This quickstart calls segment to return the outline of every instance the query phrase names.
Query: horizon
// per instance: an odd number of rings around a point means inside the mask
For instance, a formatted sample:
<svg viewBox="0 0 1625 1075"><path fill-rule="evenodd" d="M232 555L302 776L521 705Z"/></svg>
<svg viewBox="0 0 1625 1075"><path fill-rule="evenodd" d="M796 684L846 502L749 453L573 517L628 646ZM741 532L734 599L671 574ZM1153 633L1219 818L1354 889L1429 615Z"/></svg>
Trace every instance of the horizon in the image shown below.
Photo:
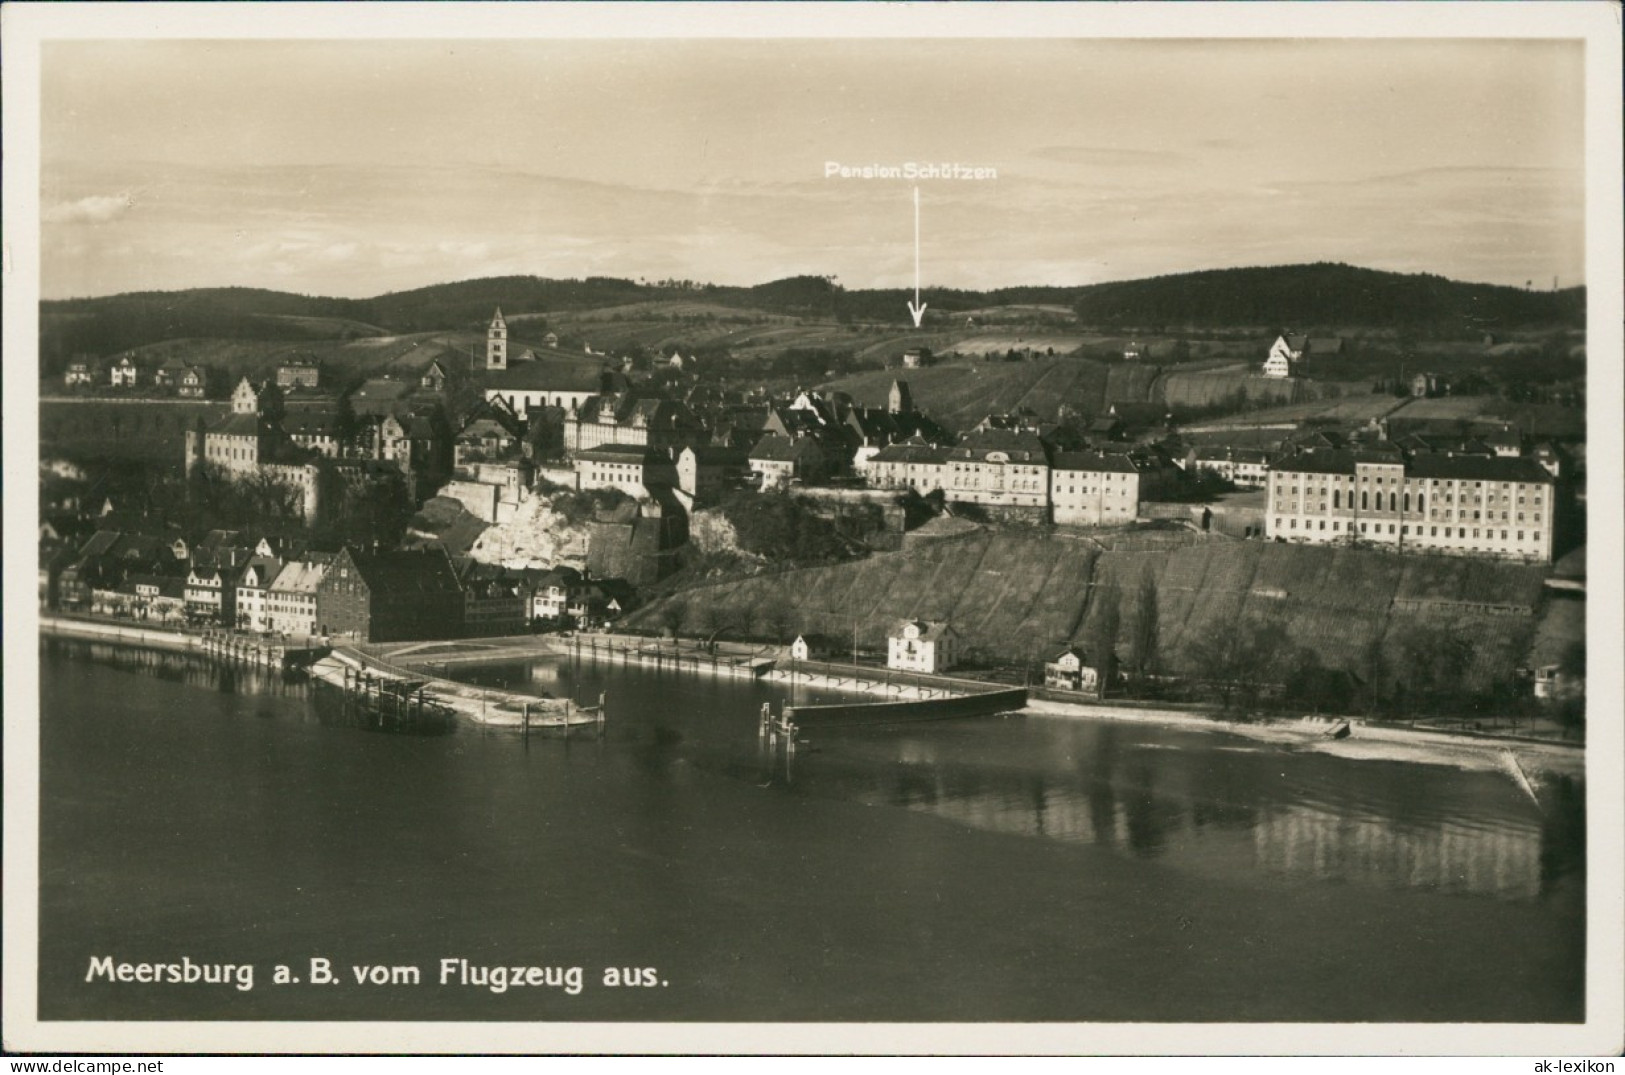
<svg viewBox="0 0 1625 1075"><path fill-rule="evenodd" d="M201 291L262 291L318 301L368 302L406 293L496 280L527 279L557 283L584 282L588 276L544 276L526 273L508 273L496 275L443 280L367 295L345 296L248 285L202 285L169 289L144 288L99 294L41 298L42 303L87 302L146 294L175 295ZM1246 265L1187 269L1147 276L1097 281L1091 284L1036 284L1020 283L998 284L984 288L963 288L927 283L921 284L921 293L950 290L981 294L1027 288L1053 288L1059 290L1079 290L1105 284L1142 282L1150 280L1218 272L1304 268L1322 265L1362 272L1393 273L1387 270L1341 262L1303 262L1299 263ZM810 273L747 284L722 284L710 281L693 281L693 289L663 288L659 282L635 278L595 274L591 279L609 279L639 287L671 291L674 295L702 293L708 288L749 290L800 277L828 275ZM1425 270L1392 274L1408 277L1432 277L1467 286L1501 287L1516 291L1547 294L1586 289L1586 283L1564 284L1559 287L1524 287L1485 281L1460 279ZM837 282L836 286L846 292L883 291L910 291L911 286L848 288Z"/></svg>
<svg viewBox="0 0 1625 1075"><path fill-rule="evenodd" d="M919 282L941 288L1074 287L1215 269L1329 262L1535 290L1584 283L1584 55L1581 43L1557 40L1162 39L571 40L490 41L51 41L42 46L41 297L55 299L240 286L351 300L492 275L706 280L727 288L802 275L834 276L849 291L912 287L916 274L911 190L921 190ZM841 178L837 172L915 162L984 170L982 179Z"/></svg>

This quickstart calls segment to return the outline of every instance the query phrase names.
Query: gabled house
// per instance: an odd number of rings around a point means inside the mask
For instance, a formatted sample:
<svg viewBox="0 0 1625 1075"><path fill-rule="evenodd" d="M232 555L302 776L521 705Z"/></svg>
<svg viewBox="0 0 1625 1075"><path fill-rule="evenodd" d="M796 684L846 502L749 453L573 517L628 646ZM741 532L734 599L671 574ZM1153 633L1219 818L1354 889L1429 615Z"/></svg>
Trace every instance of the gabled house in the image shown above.
<svg viewBox="0 0 1625 1075"><path fill-rule="evenodd" d="M447 373L440 361L438 359L431 361L429 366L420 377L420 387L425 390L437 393L442 393L446 390Z"/></svg>
<svg viewBox="0 0 1625 1075"><path fill-rule="evenodd" d="M830 470L830 463L817 438L810 435L792 437L779 433L768 433L760 439L748 454L750 470L761 475L761 487L764 491L786 487L793 483L815 483L824 479Z"/></svg>
<svg viewBox="0 0 1625 1075"><path fill-rule="evenodd" d="M208 371L204 367L189 364L178 374L175 385L177 395L182 398L201 399L206 396L208 384Z"/></svg>
<svg viewBox="0 0 1625 1075"><path fill-rule="evenodd" d="M1082 648L1077 646L1068 646L1051 660L1045 663L1045 685L1048 689L1071 691L1100 696L1104 679L1100 669L1095 662L1090 661Z"/></svg>
<svg viewBox="0 0 1625 1075"><path fill-rule="evenodd" d="M135 387L139 384L140 376L140 368L129 355L125 355L115 362L110 369L110 381L113 387Z"/></svg>
<svg viewBox="0 0 1625 1075"><path fill-rule="evenodd" d="M257 556L240 573L236 582L234 620L238 629L261 633L271 630L268 615L268 590L282 569L281 561L271 557Z"/></svg>
<svg viewBox="0 0 1625 1075"><path fill-rule="evenodd" d="M265 612L269 630L288 636L309 636L317 633L317 590L328 566L326 562L309 559L299 559L287 562L278 573L268 589L265 598Z"/></svg>

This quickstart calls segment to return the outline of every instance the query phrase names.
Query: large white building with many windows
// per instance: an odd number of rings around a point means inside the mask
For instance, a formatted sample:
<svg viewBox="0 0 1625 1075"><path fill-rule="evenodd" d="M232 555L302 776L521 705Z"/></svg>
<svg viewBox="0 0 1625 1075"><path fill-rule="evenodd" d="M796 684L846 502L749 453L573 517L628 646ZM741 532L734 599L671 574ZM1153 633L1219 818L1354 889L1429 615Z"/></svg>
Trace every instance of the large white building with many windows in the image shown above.
<svg viewBox="0 0 1625 1075"><path fill-rule="evenodd" d="M1556 479L1533 458L1422 452L1408 458L1398 450L1313 449L1281 459L1270 469L1265 536L1290 542L1371 544L1402 550L1413 549L1544 562L1552 560Z"/></svg>

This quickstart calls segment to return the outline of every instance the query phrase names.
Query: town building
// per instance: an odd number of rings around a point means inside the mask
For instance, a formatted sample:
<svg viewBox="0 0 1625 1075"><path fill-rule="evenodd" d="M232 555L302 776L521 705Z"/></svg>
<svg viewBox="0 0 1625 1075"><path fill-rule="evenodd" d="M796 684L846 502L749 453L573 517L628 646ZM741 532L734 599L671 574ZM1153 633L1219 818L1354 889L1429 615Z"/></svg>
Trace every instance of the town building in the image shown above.
<svg viewBox="0 0 1625 1075"><path fill-rule="evenodd" d="M438 359L434 359L420 377L419 384L421 389L435 393L445 393L447 381L447 371Z"/></svg>
<svg viewBox="0 0 1625 1075"><path fill-rule="evenodd" d="M444 550L368 552L347 546L337 555L317 586L316 601L319 634L343 636L364 642L412 640L461 637L464 601L454 566Z"/></svg>
<svg viewBox="0 0 1625 1075"><path fill-rule="evenodd" d="M750 467L747 450L721 445L700 444L687 446L679 451L676 458L677 486L694 501L703 504L714 503L729 491L742 486Z"/></svg>
<svg viewBox="0 0 1625 1075"><path fill-rule="evenodd" d="M189 399L203 399L207 393L209 376L207 368L190 364L180 371L175 383L175 391L179 397Z"/></svg>
<svg viewBox="0 0 1625 1075"><path fill-rule="evenodd" d="M139 383L141 370L129 355L125 355L115 362L110 369L110 382L113 387L136 387Z"/></svg>
<svg viewBox="0 0 1625 1075"><path fill-rule="evenodd" d="M274 558L256 555L242 571L237 580L235 594L235 626L242 630L261 633L270 630L268 596L269 589L282 569L282 564Z"/></svg>
<svg viewBox="0 0 1625 1075"><path fill-rule="evenodd" d="M856 467L870 486L885 489L912 489L923 495L941 487L951 449L930 443L921 438L913 438L895 443L881 449Z"/></svg>
<svg viewBox="0 0 1625 1075"><path fill-rule="evenodd" d="M994 507L1045 509L1049 506L1050 468L1045 446L1035 432L997 429L969 434L949 452L943 488L948 500L981 504Z"/></svg>
<svg viewBox="0 0 1625 1075"><path fill-rule="evenodd" d="M959 660L959 635L948 623L940 621L911 620L898 623L888 633L888 668L925 673L936 673L953 668Z"/></svg>
<svg viewBox="0 0 1625 1075"><path fill-rule="evenodd" d="M177 577L133 574L127 577L117 588L117 592L123 599L122 614L141 622L167 626L183 625L186 621L185 581Z"/></svg>
<svg viewBox="0 0 1625 1075"><path fill-rule="evenodd" d="M904 351L902 357L903 368L922 368L932 364L933 356L932 351L928 348L910 348Z"/></svg>
<svg viewBox="0 0 1625 1075"><path fill-rule="evenodd" d="M274 382L281 389L319 389L321 380L321 366L315 358L308 356L297 356L278 365Z"/></svg>
<svg viewBox="0 0 1625 1075"><path fill-rule="evenodd" d="M1057 452L1050 474L1050 503L1053 521L1058 525L1098 526L1131 523L1138 517L1141 501L1155 499L1177 481L1177 471L1166 460L1152 453L1123 451Z"/></svg>
<svg viewBox="0 0 1625 1075"><path fill-rule="evenodd" d="M348 430L343 413L336 404L288 406L281 421L281 429L295 445L329 459L337 459L345 456Z"/></svg>
<svg viewBox="0 0 1625 1075"><path fill-rule="evenodd" d="M494 637L521 634L528 629L529 594L519 578L500 567L466 559L458 569L464 597L464 637Z"/></svg>
<svg viewBox="0 0 1625 1075"><path fill-rule="evenodd" d="M789 436L779 433L767 433L748 452L748 461L751 471L761 476L761 490L766 491L785 488L794 483L810 484L825 480L830 470L829 461L817 438L811 435Z"/></svg>
<svg viewBox="0 0 1625 1075"><path fill-rule="evenodd" d="M704 426L685 403L668 399L636 396L629 392L594 395L569 411L564 421L564 440L567 451L574 453L609 444L638 445L659 449L676 450L688 445L702 442L705 438Z"/></svg>
<svg viewBox="0 0 1625 1075"><path fill-rule="evenodd" d="M1265 376L1276 378L1284 378L1293 374L1297 364L1303 357L1302 343L1295 347L1286 335L1277 337L1270 349L1261 369Z"/></svg>
<svg viewBox="0 0 1625 1075"><path fill-rule="evenodd" d="M195 555L190 559L184 598L191 621L226 627L236 626L237 579L251 557L251 550L237 546L223 546L205 554Z"/></svg>
<svg viewBox="0 0 1625 1075"><path fill-rule="evenodd" d="M288 561L276 575L265 595L265 613L269 630L287 636L309 636L317 634L317 590L328 565L322 561L310 559Z"/></svg>
<svg viewBox="0 0 1625 1075"><path fill-rule="evenodd" d="M529 418L533 410L550 407L569 412L584 406L588 401L602 394L624 393L630 386L624 374L579 359L545 358L504 369L485 381L484 398L489 401L501 401L514 414L521 418Z"/></svg>
<svg viewBox="0 0 1625 1075"><path fill-rule="evenodd" d="M84 361L77 361L69 364L64 374L64 383L66 387L88 386L94 383L94 376L90 364Z"/></svg>
<svg viewBox="0 0 1625 1075"><path fill-rule="evenodd" d="M650 496L652 487L675 488L679 481L677 468L668 452L640 445L626 444L607 444L575 453L575 467L579 489L583 490L609 488L618 489L635 498L641 499Z"/></svg>
<svg viewBox="0 0 1625 1075"><path fill-rule="evenodd" d="M1422 550L1540 562L1552 560L1556 479L1534 459L1430 452L1411 455L1362 449L1321 449L1298 452L1275 463L1269 477L1266 537L1292 542L1369 544L1401 550Z"/></svg>
<svg viewBox="0 0 1625 1075"><path fill-rule="evenodd" d="M1262 488L1266 485L1270 466L1276 454L1264 449L1235 448L1221 445L1210 445L1196 449L1191 455L1191 465L1194 470L1211 472L1239 487Z"/></svg>
<svg viewBox="0 0 1625 1075"><path fill-rule="evenodd" d="M531 591L530 617L534 622L559 623L565 619L582 583L582 578L579 572L569 567L556 567L533 581Z"/></svg>

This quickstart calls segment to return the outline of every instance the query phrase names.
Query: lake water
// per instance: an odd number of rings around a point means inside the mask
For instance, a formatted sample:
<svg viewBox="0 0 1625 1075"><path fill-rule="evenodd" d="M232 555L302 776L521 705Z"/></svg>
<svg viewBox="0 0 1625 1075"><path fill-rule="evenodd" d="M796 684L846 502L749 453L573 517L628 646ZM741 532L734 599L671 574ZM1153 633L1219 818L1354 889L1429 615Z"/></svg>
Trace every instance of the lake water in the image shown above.
<svg viewBox="0 0 1625 1075"><path fill-rule="evenodd" d="M1438 766L1346 760L1218 733L1095 721L1013 717L812 733L788 780L764 774L757 755L757 709L783 693L754 683L544 663L472 668L460 677L589 698L610 691L605 738L529 739L464 725L435 736L382 733L347 717L325 689L185 658L50 641L42 644L41 1019L1165 1021L1578 1021L1584 1018L1584 787L1556 778L1540 811L1507 776ZM85 981L93 959L135 963L252 964L253 985ZM581 968L582 984L504 989L440 978L446 959L481 967ZM352 967L417 967L419 984L355 984ZM604 968L626 968L652 985L606 986ZM311 958L328 959L340 982L310 983ZM273 984L277 963L302 981Z"/></svg>

